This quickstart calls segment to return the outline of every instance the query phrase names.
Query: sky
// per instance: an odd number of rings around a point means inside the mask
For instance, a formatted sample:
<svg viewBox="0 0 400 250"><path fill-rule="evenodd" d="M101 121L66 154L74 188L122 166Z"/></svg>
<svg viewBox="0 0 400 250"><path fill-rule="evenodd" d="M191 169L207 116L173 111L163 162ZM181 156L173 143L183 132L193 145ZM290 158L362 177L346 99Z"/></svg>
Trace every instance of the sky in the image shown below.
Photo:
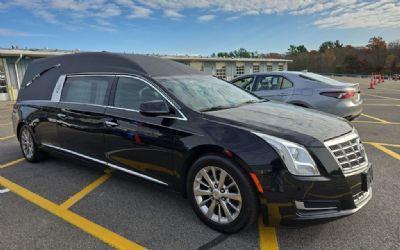
<svg viewBox="0 0 400 250"><path fill-rule="evenodd" d="M318 48L322 42L330 40L339 40L346 45L364 46L372 36L381 36L387 41L400 40L400 0L313 0L141 0L0 0L0 47L41 48L93 51L101 51L168 54L173 55L209 55L214 52L229 51L241 48L262 53L274 52L285 53L290 45L305 45L309 50Z"/></svg>

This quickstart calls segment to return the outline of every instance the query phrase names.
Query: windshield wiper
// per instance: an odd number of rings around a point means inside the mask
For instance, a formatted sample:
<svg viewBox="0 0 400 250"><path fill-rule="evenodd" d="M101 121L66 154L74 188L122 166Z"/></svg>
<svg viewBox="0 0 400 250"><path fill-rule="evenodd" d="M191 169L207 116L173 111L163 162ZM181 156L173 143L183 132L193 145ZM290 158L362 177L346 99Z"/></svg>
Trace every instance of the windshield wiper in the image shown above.
<svg viewBox="0 0 400 250"><path fill-rule="evenodd" d="M240 106L248 104L259 103L269 101L265 99L261 99L259 100L250 100L239 104L238 106Z"/></svg>
<svg viewBox="0 0 400 250"><path fill-rule="evenodd" d="M202 112L215 111L219 110L226 109L234 108L236 106L220 105L218 106L216 106L208 108L201 109L198 111Z"/></svg>
<svg viewBox="0 0 400 250"><path fill-rule="evenodd" d="M33 83L33 82L44 74L52 69L57 68L58 68L62 65L61 64L57 64L53 66L49 68L48 68L37 74L32 78L32 80L28 82L25 86L26 87L27 87Z"/></svg>

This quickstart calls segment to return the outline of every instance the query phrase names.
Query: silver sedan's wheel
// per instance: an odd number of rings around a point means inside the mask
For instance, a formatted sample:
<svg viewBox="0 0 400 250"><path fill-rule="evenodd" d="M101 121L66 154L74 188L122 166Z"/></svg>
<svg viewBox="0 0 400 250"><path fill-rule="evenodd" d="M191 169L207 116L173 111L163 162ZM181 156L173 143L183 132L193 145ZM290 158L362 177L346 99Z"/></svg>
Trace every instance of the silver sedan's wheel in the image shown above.
<svg viewBox="0 0 400 250"><path fill-rule="evenodd" d="M34 154L34 142L31 134L28 129L24 129L21 134L21 144L23 152L26 158L30 159L33 158Z"/></svg>
<svg viewBox="0 0 400 250"><path fill-rule="evenodd" d="M213 166L207 166L199 170L193 183L193 192L195 200L199 208L206 217L214 222L221 224L225 224L230 223L238 217L242 208L242 196L238 185L234 179L223 169Z"/></svg>

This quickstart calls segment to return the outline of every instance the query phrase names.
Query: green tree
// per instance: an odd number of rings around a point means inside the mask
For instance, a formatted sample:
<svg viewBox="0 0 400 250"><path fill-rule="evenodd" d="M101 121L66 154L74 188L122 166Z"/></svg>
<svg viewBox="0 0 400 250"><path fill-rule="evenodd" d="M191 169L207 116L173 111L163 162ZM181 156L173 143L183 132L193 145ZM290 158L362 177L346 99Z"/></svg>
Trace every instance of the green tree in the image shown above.
<svg viewBox="0 0 400 250"><path fill-rule="evenodd" d="M289 55L296 55L300 53L304 53L308 52L308 51L304 45L294 46L296 45L290 45L290 46L287 53Z"/></svg>
<svg viewBox="0 0 400 250"><path fill-rule="evenodd" d="M334 48L342 48L343 46L342 42L341 44L339 40L336 40L334 43Z"/></svg>
<svg viewBox="0 0 400 250"><path fill-rule="evenodd" d="M324 52L328 49L334 48L334 43L331 41L325 41L327 42L323 42L320 47L319 50L320 52Z"/></svg>

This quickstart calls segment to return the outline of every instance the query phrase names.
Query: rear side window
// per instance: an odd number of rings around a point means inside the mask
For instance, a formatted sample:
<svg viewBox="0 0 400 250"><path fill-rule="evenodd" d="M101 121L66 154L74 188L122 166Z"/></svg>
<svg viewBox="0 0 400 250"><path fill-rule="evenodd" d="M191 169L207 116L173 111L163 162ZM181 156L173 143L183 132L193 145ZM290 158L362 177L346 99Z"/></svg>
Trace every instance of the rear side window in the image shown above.
<svg viewBox="0 0 400 250"><path fill-rule="evenodd" d="M256 81L253 89L254 91L271 90L275 90L291 88L293 87L293 83L284 77L282 76L260 76Z"/></svg>
<svg viewBox="0 0 400 250"><path fill-rule="evenodd" d="M255 91L270 90L274 90L279 89L279 85L277 79L272 76L258 76L253 89Z"/></svg>
<svg viewBox="0 0 400 250"><path fill-rule="evenodd" d="M103 76L77 76L75 77L68 77L64 85L61 97L61 101L66 102L80 103L87 104L106 105L107 95L111 88L113 77Z"/></svg>
<svg viewBox="0 0 400 250"><path fill-rule="evenodd" d="M292 88L293 87L293 83L287 79L285 78L283 78L281 88L282 89Z"/></svg>
<svg viewBox="0 0 400 250"><path fill-rule="evenodd" d="M139 110L140 104L144 102L152 101L157 100L163 100L164 98L154 89L148 84L141 80L135 78L121 77L118 80L118 82L115 93L114 104L113 106L123 108L135 110Z"/></svg>

